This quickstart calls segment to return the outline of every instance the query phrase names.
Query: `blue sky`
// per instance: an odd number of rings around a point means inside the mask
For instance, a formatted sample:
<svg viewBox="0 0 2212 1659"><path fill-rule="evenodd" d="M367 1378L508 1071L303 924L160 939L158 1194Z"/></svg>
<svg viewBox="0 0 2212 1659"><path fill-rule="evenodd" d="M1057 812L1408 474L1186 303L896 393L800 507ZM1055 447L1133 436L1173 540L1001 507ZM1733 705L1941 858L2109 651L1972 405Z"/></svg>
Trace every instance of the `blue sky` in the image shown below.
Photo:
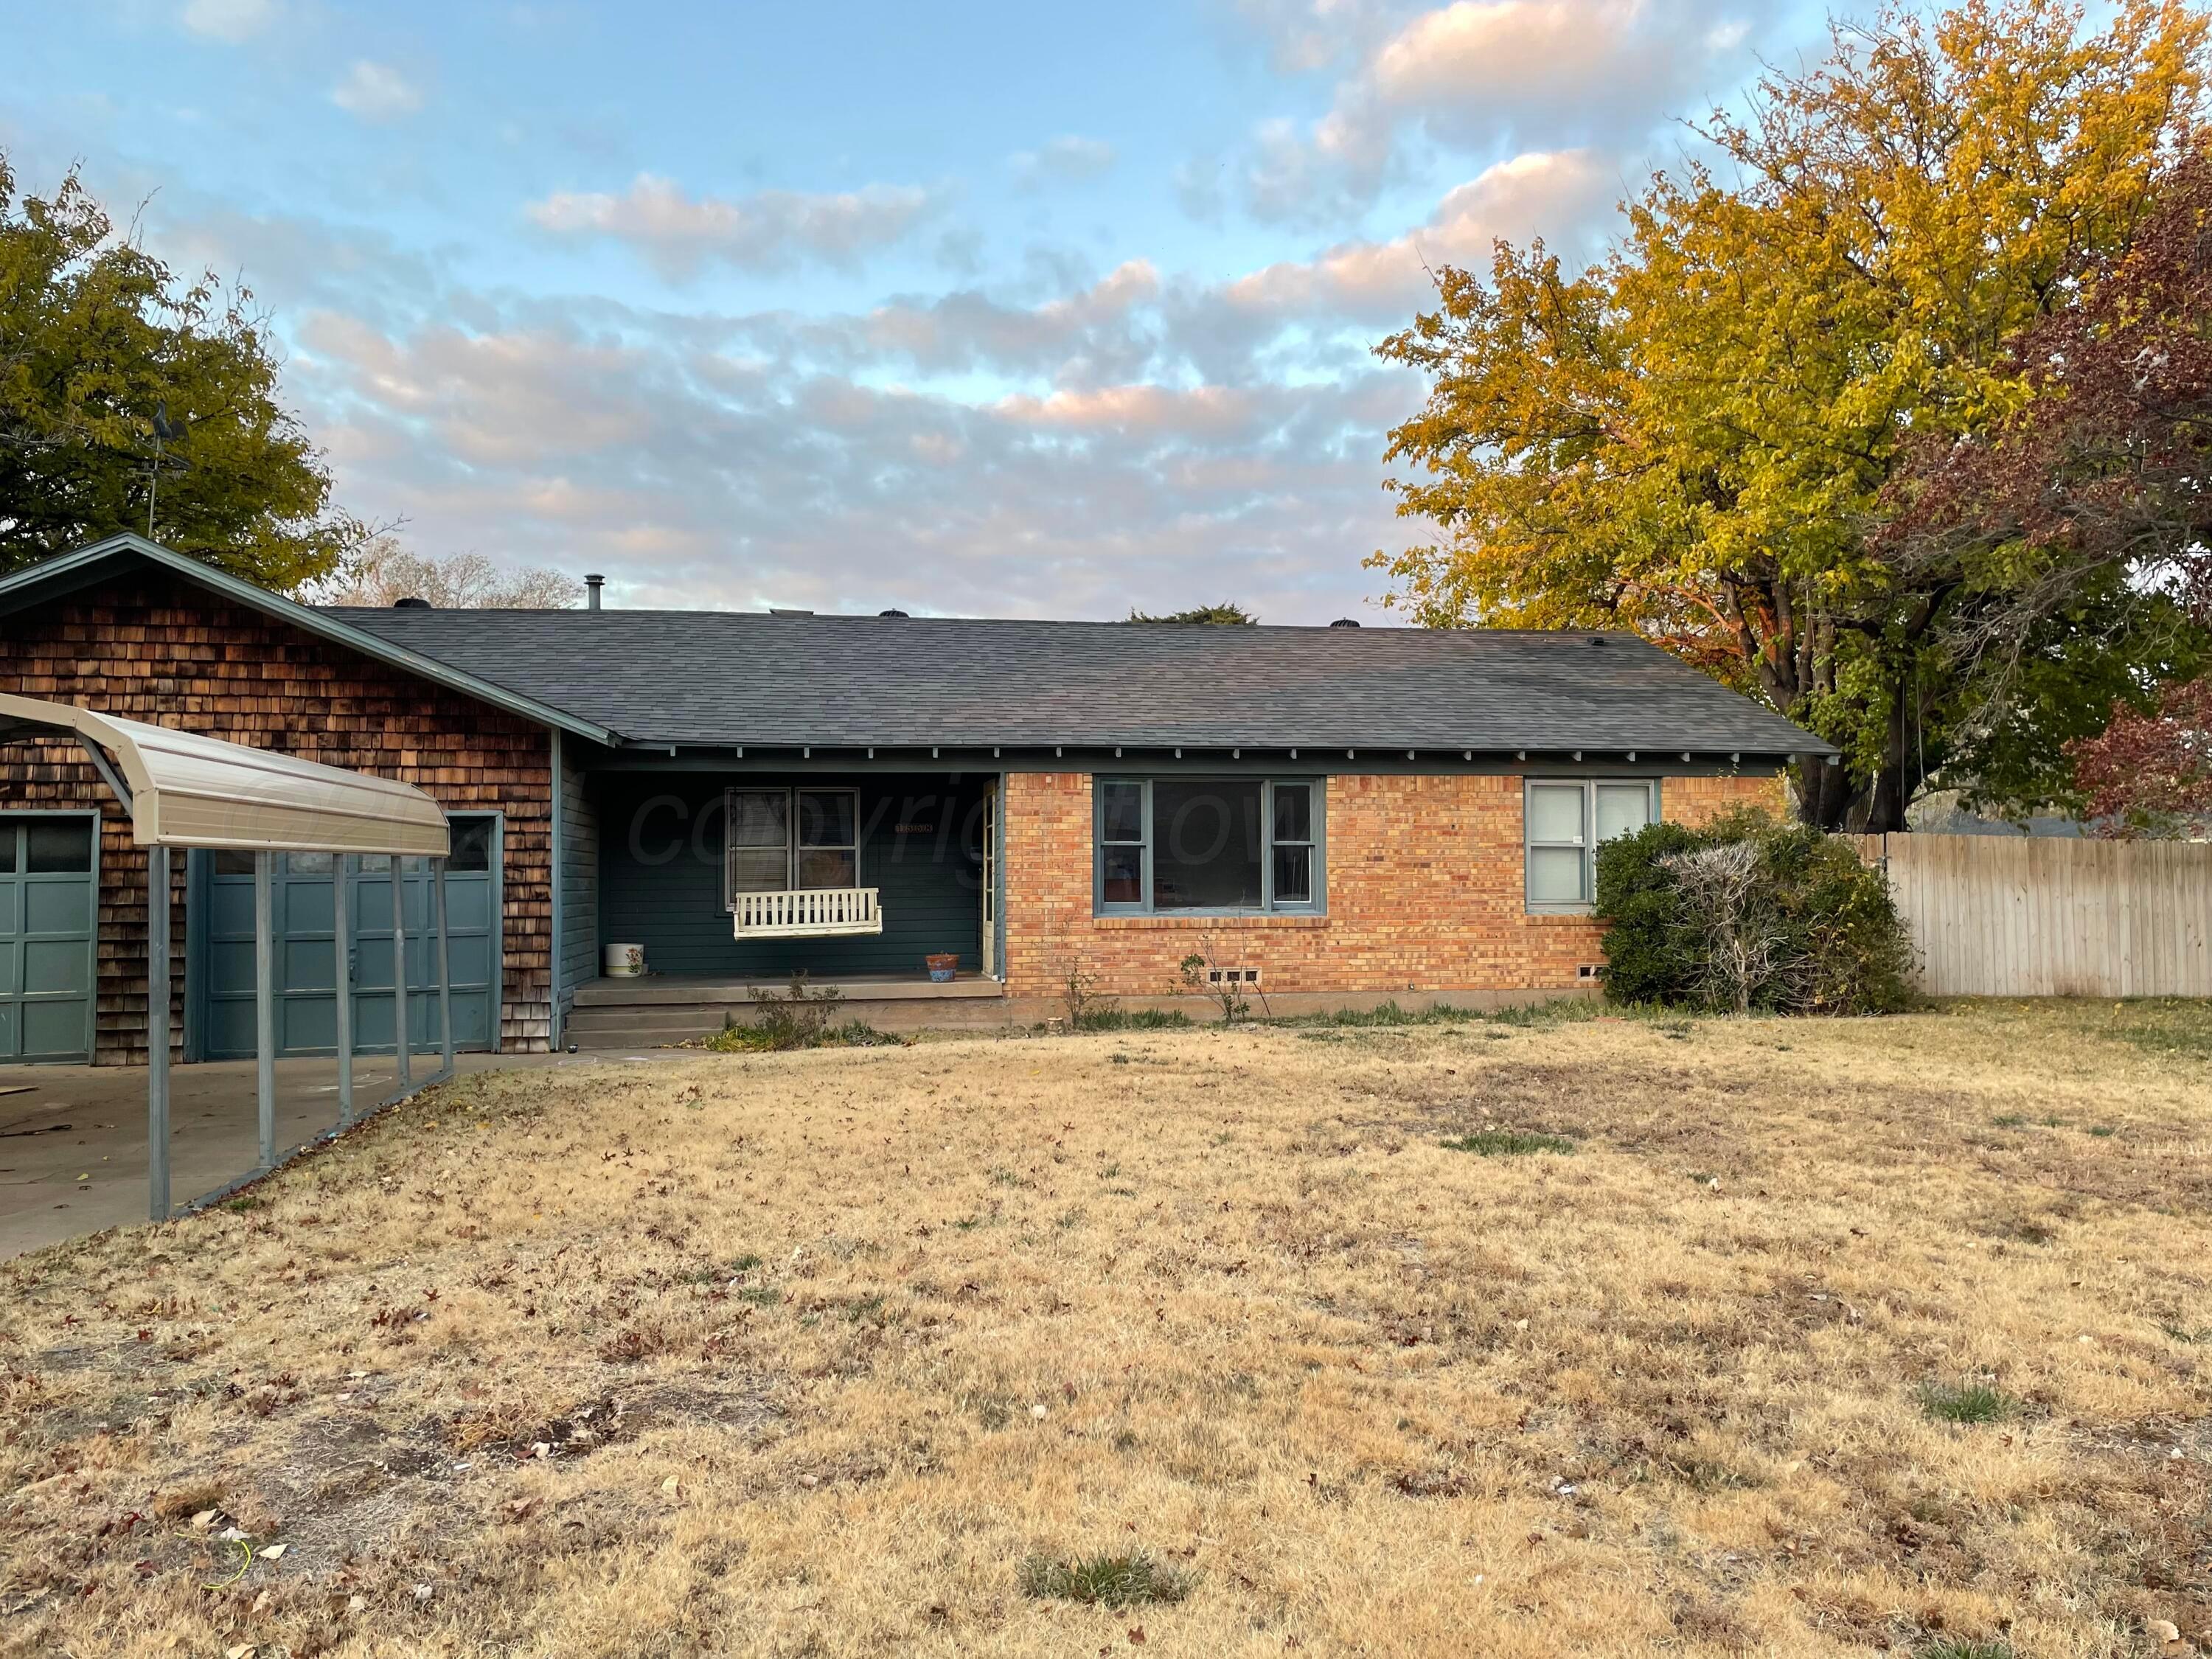
<svg viewBox="0 0 2212 1659"><path fill-rule="evenodd" d="M1677 6L1656 0L1194 0L1188 5L587 3L334 3L330 0L83 0L15 13L0 137L24 192L45 194L68 167L179 270L244 276L284 344L286 393L331 458L343 507L403 528L414 548L608 573L611 602L1094 617L1235 598L1273 621L1383 620L1364 555L1425 536L1391 514L1381 455L1388 427L1419 406L1422 386L1368 350L1425 304L1427 264L1483 261L1493 236L1596 252L1624 193L1686 144L1677 118L1737 98L1761 58L1790 62L1820 43L1818 15L1772 0Z"/></svg>

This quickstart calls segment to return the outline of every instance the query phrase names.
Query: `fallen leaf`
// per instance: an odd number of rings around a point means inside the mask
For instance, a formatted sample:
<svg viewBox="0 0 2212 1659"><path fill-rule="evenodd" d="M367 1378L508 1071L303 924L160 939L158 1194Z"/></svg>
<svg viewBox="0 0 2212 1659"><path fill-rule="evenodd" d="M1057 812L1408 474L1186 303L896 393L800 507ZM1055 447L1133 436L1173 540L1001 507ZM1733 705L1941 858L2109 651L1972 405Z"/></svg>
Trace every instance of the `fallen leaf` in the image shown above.
<svg viewBox="0 0 2212 1659"><path fill-rule="evenodd" d="M285 1553L289 1547L288 1544L280 1542L264 1547L259 1553L263 1559L271 1560L280 1559Z"/></svg>
<svg viewBox="0 0 2212 1659"><path fill-rule="evenodd" d="M1145 1645L1146 1638L1144 1627L1132 1627L1127 1633L1127 1639L1132 1645Z"/></svg>
<svg viewBox="0 0 2212 1659"><path fill-rule="evenodd" d="M664 1493L672 1496L679 1496L681 1490L678 1477L672 1476L664 1480L661 1488Z"/></svg>
<svg viewBox="0 0 2212 1659"><path fill-rule="evenodd" d="M191 1517L190 1524L195 1529L205 1530L211 1528L219 1513L216 1509L210 1509L197 1513Z"/></svg>
<svg viewBox="0 0 2212 1659"><path fill-rule="evenodd" d="M2146 1632L2151 1638L2163 1644L2178 1643L2181 1638L2181 1633L2176 1625L2168 1620L2154 1619L2146 1621Z"/></svg>

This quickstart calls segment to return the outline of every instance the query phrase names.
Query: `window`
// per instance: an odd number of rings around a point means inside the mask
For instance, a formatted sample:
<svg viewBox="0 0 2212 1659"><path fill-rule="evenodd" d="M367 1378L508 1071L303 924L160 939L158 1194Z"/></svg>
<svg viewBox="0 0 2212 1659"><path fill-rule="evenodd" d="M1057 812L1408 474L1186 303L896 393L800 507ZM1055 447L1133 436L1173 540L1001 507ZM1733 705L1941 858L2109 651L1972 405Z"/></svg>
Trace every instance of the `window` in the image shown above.
<svg viewBox="0 0 2212 1659"><path fill-rule="evenodd" d="M56 818L32 818L27 822L25 868L28 873L69 873L88 872L92 870L93 822L89 817L63 817Z"/></svg>
<svg viewBox="0 0 2212 1659"><path fill-rule="evenodd" d="M726 896L733 906L739 893L849 888L860 886L858 791L847 789L732 789L726 793Z"/></svg>
<svg viewBox="0 0 2212 1659"><path fill-rule="evenodd" d="M1594 901L1595 850L1604 842L1639 830L1656 818L1658 786L1650 781L1532 780L1525 787L1526 902L1530 911L1586 911Z"/></svg>
<svg viewBox="0 0 2212 1659"><path fill-rule="evenodd" d="M1320 909L1322 890L1320 785L1313 780L1177 779L1100 780L1095 792L1095 902L1100 912L1213 914Z"/></svg>
<svg viewBox="0 0 2212 1659"><path fill-rule="evenodd" d="M484 872L491 867L493 840L497 820L490 815L451 815L448 819L450 843L448 870L452 872Z"/></svg>

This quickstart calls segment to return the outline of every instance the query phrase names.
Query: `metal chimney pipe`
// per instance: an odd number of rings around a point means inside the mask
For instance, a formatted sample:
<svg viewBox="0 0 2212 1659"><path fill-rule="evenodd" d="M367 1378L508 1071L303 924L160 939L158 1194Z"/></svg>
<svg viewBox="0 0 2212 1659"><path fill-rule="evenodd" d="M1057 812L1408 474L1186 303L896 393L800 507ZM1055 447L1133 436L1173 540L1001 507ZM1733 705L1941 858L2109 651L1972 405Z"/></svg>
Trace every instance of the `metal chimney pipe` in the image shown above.
<svg viewBox="0 0 2212 1659"><path fill-rule="evenodd" d="M602 574L592 573L586 574L584 579L587 592L587 609L599 611L602 607L602 592L605 579Z"/></svg>

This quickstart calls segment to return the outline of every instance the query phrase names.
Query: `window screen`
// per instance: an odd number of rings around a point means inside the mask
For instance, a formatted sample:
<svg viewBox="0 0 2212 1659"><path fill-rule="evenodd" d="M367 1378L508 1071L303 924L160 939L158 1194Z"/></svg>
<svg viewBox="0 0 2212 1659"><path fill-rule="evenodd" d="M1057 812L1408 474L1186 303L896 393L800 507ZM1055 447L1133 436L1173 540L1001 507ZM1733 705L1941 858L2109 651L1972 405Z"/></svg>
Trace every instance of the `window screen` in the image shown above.
<svg viewBox="0 0 2212 1659"><path fill-rule="evenodd" d="M1594 899L1595 848L1603 842L1644 829L1656 815L1656 787L1650 781L1530 780L1526 786L1523 808L1526 838L1526 901L1530 908L1577 909L1588 907Z"/></svg>
<svg viewBox="0 0 2212 1659"><path fill-rule="evenodd" d="M790 885L789 793L786 790L731 790L726 796L726 846L730 889L732 893L786 890Z"/></svg>
<svg viewBox="0 0 2212 1659"><path fill-rule="evenodd" d="M854 888L860 884L860 817L857 791L848 789L732 789L726 793L726 864L728 900L746 892Z"/></svg>

